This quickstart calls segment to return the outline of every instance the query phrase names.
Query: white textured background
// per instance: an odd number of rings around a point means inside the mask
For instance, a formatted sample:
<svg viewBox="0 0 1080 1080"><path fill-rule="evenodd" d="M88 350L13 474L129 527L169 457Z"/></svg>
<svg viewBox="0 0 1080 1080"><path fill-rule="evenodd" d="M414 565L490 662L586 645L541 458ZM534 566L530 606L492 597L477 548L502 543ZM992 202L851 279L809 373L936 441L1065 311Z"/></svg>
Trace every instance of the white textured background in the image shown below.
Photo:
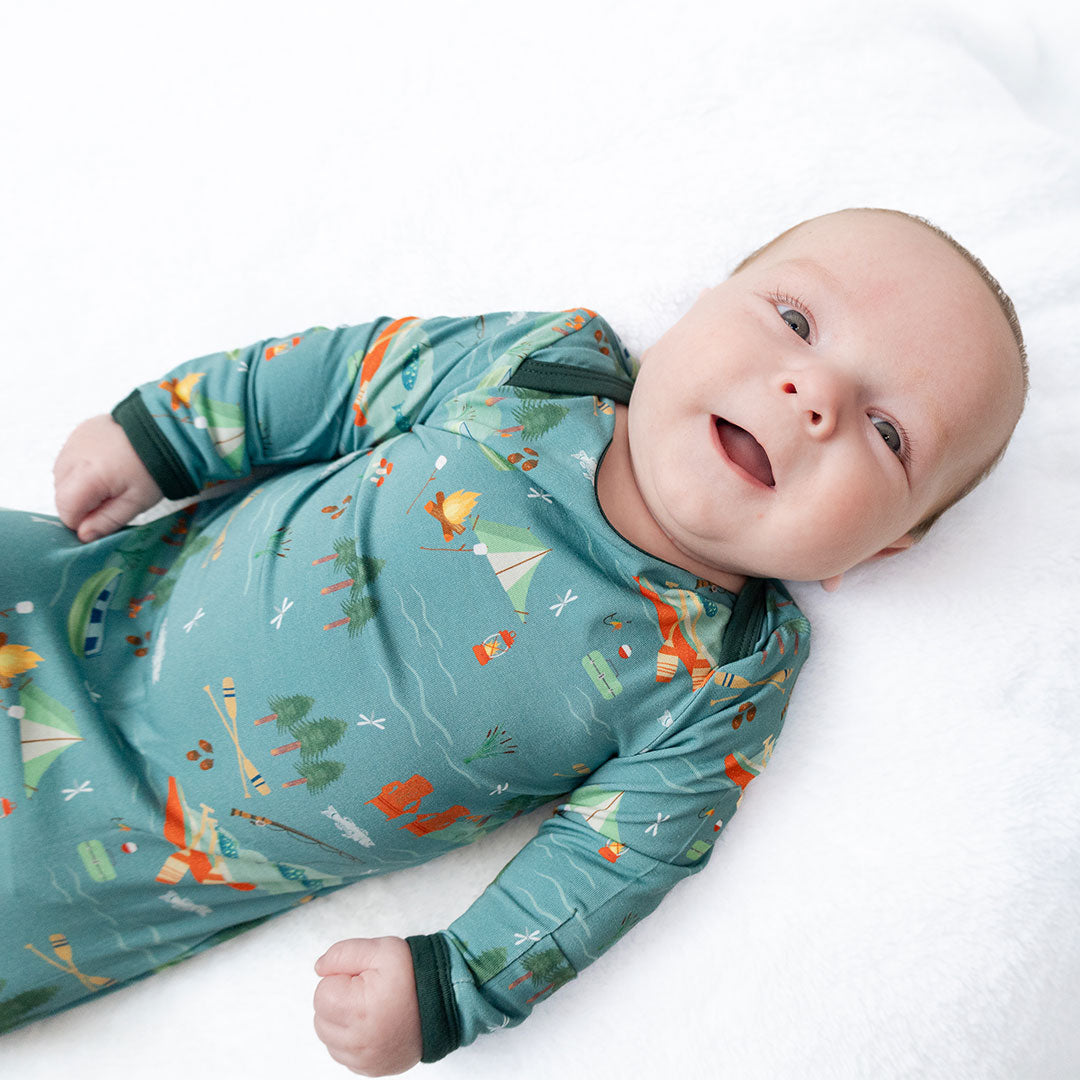
<svg viewBox="0 0 1080 1080"><path fill-rule="evenodd" d="M546 2L527 6L502 3L3 4L0 19L0 505L53 513L51 465L70 429L184 359L304 327L398 316L591 306L639 353L748 251L798 219L850 205L896 206L931 217L982 257L1015 299L1030 347L1033 393L1008 457L996 474L905 557L851 576L833 597L805 584L793 590L815 625L815 646L766 780L754 785L706 872L677 888L655 915L516 1029L489 1036L418 1073L444 1078L630 1078L1074 1080L1080 1072L1080 717L1077 703L1080 354L1080 76L1074 59L1080 20L1067 0L717 3ZM163 974L2 1038L0 1075L16 1078L342 1077L311 1030L314 958L342 936L429 932L447 925L532 833L537 814L429 866L361 884L291 913Z"/></svg>

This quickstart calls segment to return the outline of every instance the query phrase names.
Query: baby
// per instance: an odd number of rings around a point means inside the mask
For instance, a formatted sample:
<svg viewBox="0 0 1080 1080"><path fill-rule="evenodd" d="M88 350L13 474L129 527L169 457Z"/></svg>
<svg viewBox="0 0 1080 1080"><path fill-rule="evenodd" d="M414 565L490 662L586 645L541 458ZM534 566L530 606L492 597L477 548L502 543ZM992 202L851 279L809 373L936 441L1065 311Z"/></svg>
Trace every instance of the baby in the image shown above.
<svg viewBox="0 0 1080 1080"><path fill-rule="evenodd" d="M316 961L315 1030L336 1061L369 1075L397 1073L519 1020L645 917L677 882L701 869L750 782L768 763L809 644L809 625L777 578L836 585L847 568L905 551L1001 457L1027 394L1023 342L1011 303L979 262L929 223L894 211L850 210L813 219L783 233L710 290L636 362L603 319L589 310L379 321L358 327L319 328L185 363L72 432L54 467L59 522L0 510L0 679L2 812L0 1030L14 1028L169 965L325 891L440 855L558 797L557 810L463 915L439 934L339 941ZM181 501L253 471L259 479L136 528L120 528L163 496Z"/></svg>

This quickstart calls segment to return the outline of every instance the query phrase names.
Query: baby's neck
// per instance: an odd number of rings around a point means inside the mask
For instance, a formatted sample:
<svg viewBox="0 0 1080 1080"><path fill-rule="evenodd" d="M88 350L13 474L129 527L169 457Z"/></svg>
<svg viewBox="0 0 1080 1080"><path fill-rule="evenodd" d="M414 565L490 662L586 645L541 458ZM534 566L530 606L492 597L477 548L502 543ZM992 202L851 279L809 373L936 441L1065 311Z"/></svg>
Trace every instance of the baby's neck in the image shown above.
<svg viewBox="0 0 1080 1080"><path fill-rule="evenodd" d="M599 504L610 525L627 541L657 558L674 565L737 594L746 580L745 576L707 566L692 559L675 546L661 529L650 513L640 494L633 471L629 448L627 406L615 402L615 428L613 438L596 473L596 491Z"/></svg>

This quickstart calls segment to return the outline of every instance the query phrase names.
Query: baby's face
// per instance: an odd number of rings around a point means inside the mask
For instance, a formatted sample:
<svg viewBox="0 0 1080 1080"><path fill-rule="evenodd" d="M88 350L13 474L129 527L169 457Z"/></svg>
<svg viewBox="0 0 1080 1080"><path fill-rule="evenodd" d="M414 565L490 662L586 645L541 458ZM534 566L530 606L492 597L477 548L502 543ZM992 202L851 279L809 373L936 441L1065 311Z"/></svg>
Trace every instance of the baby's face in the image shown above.
<svg viewBox="0 0 1080 1080"><path fill-rule="evenodd" d="M946 242L919 224L892 214L850 211L814 219L791 232L728 281L703 292L690 311L644 354L629 408L629 449L635 483L648 512L689 568L716 581L725 574L809 580L829 578L875 555L908 546L908 531L992 460L1018 418L1022 394L1016 345L997 302L975 270Z"/></svg>

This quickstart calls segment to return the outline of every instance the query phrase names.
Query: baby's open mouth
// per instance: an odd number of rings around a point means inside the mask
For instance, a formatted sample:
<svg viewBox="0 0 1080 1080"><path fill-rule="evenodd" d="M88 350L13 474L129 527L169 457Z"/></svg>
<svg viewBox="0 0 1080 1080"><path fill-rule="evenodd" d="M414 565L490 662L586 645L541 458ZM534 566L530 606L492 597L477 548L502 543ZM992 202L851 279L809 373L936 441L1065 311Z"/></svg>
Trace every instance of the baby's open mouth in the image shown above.
<svg viewBox="0 0 1080 1080"><path fill-rule="evenodd" d="M767 453L758 441L746 430L720 417L716 417L715 421L719 438L725 452L730 460L755 479L770 488L776 485Z"/></svg>

